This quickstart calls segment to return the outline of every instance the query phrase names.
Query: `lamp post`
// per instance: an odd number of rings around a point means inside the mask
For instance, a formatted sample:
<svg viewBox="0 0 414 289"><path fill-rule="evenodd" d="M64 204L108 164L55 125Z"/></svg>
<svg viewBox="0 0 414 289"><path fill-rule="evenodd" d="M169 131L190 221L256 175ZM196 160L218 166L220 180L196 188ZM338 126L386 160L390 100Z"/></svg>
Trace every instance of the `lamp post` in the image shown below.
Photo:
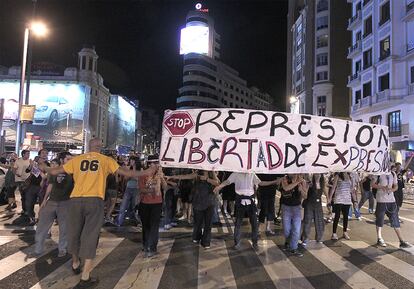
<svg viewBox="0 0 414 289"><path fill-rule="evenodd" d="M21 74L20 80L19 97L19 107L16 128L16 141L15 150L16 154L20 154L19 153L22 137L22 128L20 118L23 103L24 104L28 104L29 100L29 83L27 86L26 97L24 100L24 89L27 63L31 61L31 53L28 61L28 50L29 45L30 33L33 32L33 34L41 37L47 35L47 28L43 23L39 22L33 22L25 28L24 35L24 39L22 59ZM30 70L28 73L31 74Z"/></svg>

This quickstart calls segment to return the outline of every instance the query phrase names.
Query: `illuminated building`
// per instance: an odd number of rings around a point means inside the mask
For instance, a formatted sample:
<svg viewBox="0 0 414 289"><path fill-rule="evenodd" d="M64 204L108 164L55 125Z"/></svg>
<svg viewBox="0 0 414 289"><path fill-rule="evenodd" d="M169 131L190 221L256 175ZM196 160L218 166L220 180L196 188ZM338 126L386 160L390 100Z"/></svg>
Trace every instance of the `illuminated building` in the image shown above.
<svg viewBox="0 0 414 289"><path fill-rule="evenodd" d="M137 107L121 97L111 95L110 91L104 85L102 76L97 72L98 56L95 51L94 47L84 47L78 54L78 67L64 67L48 63L39 63L32 66L29 104L37 105L32 125L28 125L27 131L32 138L30 146L36 147L36 141L40 141L47 148L62 149L68 145L83 146L92 137L98 137L102 139L104 145L114 149L116 145L128 145L135 148L136 142L130 138L121 138L113 133L121 131L129 135L137 130L135 119L132 124L133 128L125 125L124 117L130 119ZM18 108L17 104L20 76L20 66L14 66L9 68L1 67L0 72L0 98L5 99L5 111L3 127L6 131L6 147L13 147L16 138L15 125ZM112 138L108 142L109 124L112 129ZM114 127L115 123L122 127ZM114 122L110 124L110 117ZM26 138L26 147L29 145Z"/></svg>
<svg viewBox="0 0 414 289"><path fill-rule="evenodd" d="M180 52L183 56L184 60L183 75L183 82L182 86L179 90L179 95L176 105L178 109L197 108L220 107L247 108L269 110L271 105L271 98L269 94L262 92L257 87L248 87L246 80L242 79L237 71L220 61L220 35L214 30L214 20L208 15L208 9L203 8L200 4L196 4L196 11L190 11L186 18L186 27L181 30Z"/></svg>
<svg viewBox="0 0 414 289"><path fill-rule="evenodd" d="M350 70L346 57L348 47L350 43L350 37L345 25L350 14L349 6L345 0L289 0L287 23L287 68L286 97L287 111L324 116L341 117L349 117L349 92L346 86Z"/></svg>
<svg viewBox="0 0 414 289"><path fill-rule="evenodd" d="M392 159L403 163L413 153L414 147L414 0L384 0L380 1L374 0L348 0L352 7L352 15L349 19L347 27L352 37L352 44L348 50L348 57L351 61L352 71L348 79L348 86L352 94L351 114L352 120L374 123L388 126L391 139Z"/></svg>

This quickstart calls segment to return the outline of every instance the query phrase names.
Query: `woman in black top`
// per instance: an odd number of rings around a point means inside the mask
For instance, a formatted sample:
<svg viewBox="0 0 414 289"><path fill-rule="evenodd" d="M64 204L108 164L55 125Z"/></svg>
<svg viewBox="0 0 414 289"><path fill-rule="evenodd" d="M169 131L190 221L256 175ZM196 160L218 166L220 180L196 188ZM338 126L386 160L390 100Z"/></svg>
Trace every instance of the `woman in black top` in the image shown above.
<svg viewBox="0 0 414 289"><path fill-rule="evenodd" d="M218 186L219 182L216 173L202 170L188 175L174 176L168 177L168 179L187 180L194 180L194 193L192 202L193 206L194 223L192 237L194 243L200 243L206 249L210 248L212 220L216 196L213 192L213 187Z"/></svg>
<svg viewBox="0 0 414 289"><path fill-rule="evenodd" d="M303 202L302 205L304 208L304 213L302 239L302 245L306 247L309 237L312 223L312 219L314 221L316 234L316 241L321 244L324 232L324 222L322 204L322 196L327 188L325 179L323 175L319 174L313 174L311 179L307 197Z"/></svg>

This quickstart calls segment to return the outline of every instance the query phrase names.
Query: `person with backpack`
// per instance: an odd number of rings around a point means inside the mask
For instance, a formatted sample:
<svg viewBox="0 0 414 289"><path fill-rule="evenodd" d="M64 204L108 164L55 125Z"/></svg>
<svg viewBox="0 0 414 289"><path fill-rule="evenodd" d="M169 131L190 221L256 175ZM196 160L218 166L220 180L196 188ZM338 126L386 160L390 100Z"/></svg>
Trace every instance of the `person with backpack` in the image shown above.
<svg viewBox="0 0 414 289"><path fill-rule="evenodd" d="M398 207L395 200L394 193L398 188L398 181L397 176L392 170L390 174L383 174L376 178L375 178L371 185L371 187L377 190L376 195L377 204L375 212L376 220L377 242L377 246L382 247L386 247L387 245L384 240L382 236L382 229L384 222L384 218L386 214L390 221L391 227L393 227L396 234L399 239L400 243L400 248L405 248L412 247L403 239L401 231L398 213Z"/></svg>

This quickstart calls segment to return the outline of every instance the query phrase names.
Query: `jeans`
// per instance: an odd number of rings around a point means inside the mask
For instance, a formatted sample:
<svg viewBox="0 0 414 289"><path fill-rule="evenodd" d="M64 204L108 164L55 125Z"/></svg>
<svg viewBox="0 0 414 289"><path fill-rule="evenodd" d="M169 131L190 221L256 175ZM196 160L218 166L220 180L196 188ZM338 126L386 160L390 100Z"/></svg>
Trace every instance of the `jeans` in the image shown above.
<svg viewBox="0 0 414 289"><path fill-rule="evenodd" d="M306 203L304 210L303 226L302 237L302 241L308 241L311 230L312 220L315 225L316 239L317 241L321 241L323 239L324 231L325 224L323 211L321 202L314 204Z"/></svg>
<svg viewBox="0 0 414 289"><path fill-rule="evenodd" d="M34 218L35 216L34 207L37 201L38 195L40 191L40 186L34 185L29 185L29 187L24 191L25 201L25 209L26 215L30 218Z"/></svg>
<svg viewBox="0 0 414 289"><path fill-rule="evenodd" d="M118 225L122 225L124 221L125 215L127 212L133 215L133 209L135 206L138 190L137 188L126 188L125 192L124 193L120 207L119 214L117 219L117 223Z"/></svg>
<svg viewBox="0 0 414 289"><path fill-rule="evenodd" d="M162 208L162 203L158 204L150 204L140 203L139 207L139 211L141 219L142 225L142 233L144 250L155 252L157 251L157 247L159 235L159 227Z"/></svg>
<svg viewBox="0 0 414 289"><path fill-rule="evenodd" d="M251 226L252 236L251 234L253 244L257 243L258 237L258 225L257 212L257 208L256 204L252 201L251 205L241 205L241 199L237 194L236 198L235 209L235 217L236 217L234 233L234 240L235 244L239 243L241 239L241 226L245 215L247 212Z"/></svg>
<svg viewBox="0 0 414 289"><path fill-rule="evenodd" d="M215 199L215 203L213 209L212 218L212 222L214 223L218 223L220 222L219 215L219 203L217 199Z"/></svg>
<svg viewBox="0 0 414 289"><path fill-rule="evenodd" d="M168 225L172 223L174 218L174 214L175 212L173 204L174 200L174 189L170 189L165 193L164 208L164 213L165 211L164 218L164 225Z"/></svg>
<svg viewBox="0 0 414 289"><path fill-rule="evenodd" d="M49 231L55 219L57 219L59 227L59 241L58 246L59 252L66 252L68 243L67 238L67 232L68 210L69 200L65 201L52 201L48 200L46 204L40 211L39 215L39 219L36 230L35 241L35 252L39 254L43 253L44 247L44 243L47 237Z"/></svg>
<svg viewBox="0 0 414 289"><path fill-rule="evenodd" d="M364 190L361 195L361 199L359 203L359 209L361 209L364 204L368 198L369 201L369 210L373 211L374 209L374 204L375 202L374 197L372 191L366 191Z"/></svg>
<svg viewBox="0 0 414 289"><path fill-rule="evenodd" d="M291 250L296 250L298 247L298 242L300 237L301 223L302 220L301 215L301 205L295 206L289 206L282 204L282 213L283 225L284 235L287 243L289 241L289 246Z"/></svg>
<svg viewBox="0 0 414 289"><path fill-rule="evenodd" d="M193 211L194 217L194 225L193 229L192 238L194 240L200 240L202 246L210 246L211 238L212 217L214 209L214 208L215 207L211 206L204 210L198 210L194 209Z"/></svg>
<svg viewBox="0 0 414 289"><path fill-rule="evenodd" d="M350 219L351 217L352 219L352 213L353 211L356 218L360 218L361 214L360 213L359 206L351 205L349 211L348 215Z"/></svg>

